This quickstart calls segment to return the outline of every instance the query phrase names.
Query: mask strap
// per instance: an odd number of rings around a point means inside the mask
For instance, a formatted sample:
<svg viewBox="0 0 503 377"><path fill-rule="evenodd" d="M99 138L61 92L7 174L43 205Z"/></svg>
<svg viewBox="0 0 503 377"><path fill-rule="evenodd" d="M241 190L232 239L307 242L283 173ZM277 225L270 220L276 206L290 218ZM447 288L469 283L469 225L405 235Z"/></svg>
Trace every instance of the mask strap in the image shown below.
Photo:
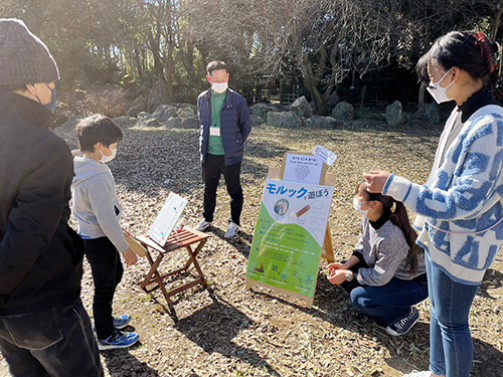
<svg viewBox="0 0 503 377"><path fill-rule="evenodd" d="M438 84L440 87L440 84L447 76L452 69L452 66L450 69L446 71L446 72L442 77L436 84ZM446 90L449 86L445 88Z"/></svg>

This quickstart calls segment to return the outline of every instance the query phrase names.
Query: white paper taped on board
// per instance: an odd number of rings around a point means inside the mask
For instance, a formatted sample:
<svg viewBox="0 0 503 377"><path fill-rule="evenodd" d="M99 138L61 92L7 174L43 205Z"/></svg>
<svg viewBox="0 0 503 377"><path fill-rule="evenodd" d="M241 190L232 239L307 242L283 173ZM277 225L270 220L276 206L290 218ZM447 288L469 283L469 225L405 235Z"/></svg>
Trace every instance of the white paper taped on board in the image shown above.
<svg viewBox="0 0 503 377"><path fill-rule="evenodd" d="M337 155L324 147L320 145L317 145L313 151L312 153L316 156L323 160L323 162L330 166L334 163L337 158Z"/></svg>

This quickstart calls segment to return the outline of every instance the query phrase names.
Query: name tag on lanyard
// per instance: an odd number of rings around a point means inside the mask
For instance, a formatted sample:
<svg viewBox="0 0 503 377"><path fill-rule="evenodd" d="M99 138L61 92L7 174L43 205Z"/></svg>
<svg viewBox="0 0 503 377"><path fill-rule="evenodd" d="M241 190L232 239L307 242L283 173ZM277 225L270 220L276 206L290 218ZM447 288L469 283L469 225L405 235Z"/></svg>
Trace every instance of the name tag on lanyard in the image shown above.
<svg viewBox="0 0 503 377"><path fill-rule="evenodd" d="M219 136L221 135L220 131L220 127L216 127L210 126L210 136Z"/></svg>

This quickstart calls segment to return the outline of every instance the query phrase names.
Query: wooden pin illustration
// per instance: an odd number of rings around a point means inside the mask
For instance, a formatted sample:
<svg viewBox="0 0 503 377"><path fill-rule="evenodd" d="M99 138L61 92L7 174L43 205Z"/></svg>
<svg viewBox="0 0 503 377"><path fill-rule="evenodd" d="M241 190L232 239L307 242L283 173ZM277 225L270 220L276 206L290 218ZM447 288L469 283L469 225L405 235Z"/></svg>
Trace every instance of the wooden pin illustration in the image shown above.
<svg viewBox="0 0 503 377"><path fill-rule="evenodd" d="M301 216L311 209L311 206L309 205L307 205L304 207L296 213L296 216L299 217Z"/></svg>

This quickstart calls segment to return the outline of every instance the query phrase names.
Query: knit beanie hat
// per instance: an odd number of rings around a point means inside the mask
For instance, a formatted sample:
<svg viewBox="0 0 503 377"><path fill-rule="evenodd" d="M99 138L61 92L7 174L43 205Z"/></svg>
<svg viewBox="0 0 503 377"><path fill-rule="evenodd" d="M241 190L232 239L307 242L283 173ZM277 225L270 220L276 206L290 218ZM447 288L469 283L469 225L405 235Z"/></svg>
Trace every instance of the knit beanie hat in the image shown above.
<svg viewBox="0 0 503 377"><path fill-rule="evenodd" d="M37 37L29 31L24 22L18 19L10 19L0 18L0 86L24 85L31 83L49 83L59 79L59 72L56 64L46 45Z"/></svg>

